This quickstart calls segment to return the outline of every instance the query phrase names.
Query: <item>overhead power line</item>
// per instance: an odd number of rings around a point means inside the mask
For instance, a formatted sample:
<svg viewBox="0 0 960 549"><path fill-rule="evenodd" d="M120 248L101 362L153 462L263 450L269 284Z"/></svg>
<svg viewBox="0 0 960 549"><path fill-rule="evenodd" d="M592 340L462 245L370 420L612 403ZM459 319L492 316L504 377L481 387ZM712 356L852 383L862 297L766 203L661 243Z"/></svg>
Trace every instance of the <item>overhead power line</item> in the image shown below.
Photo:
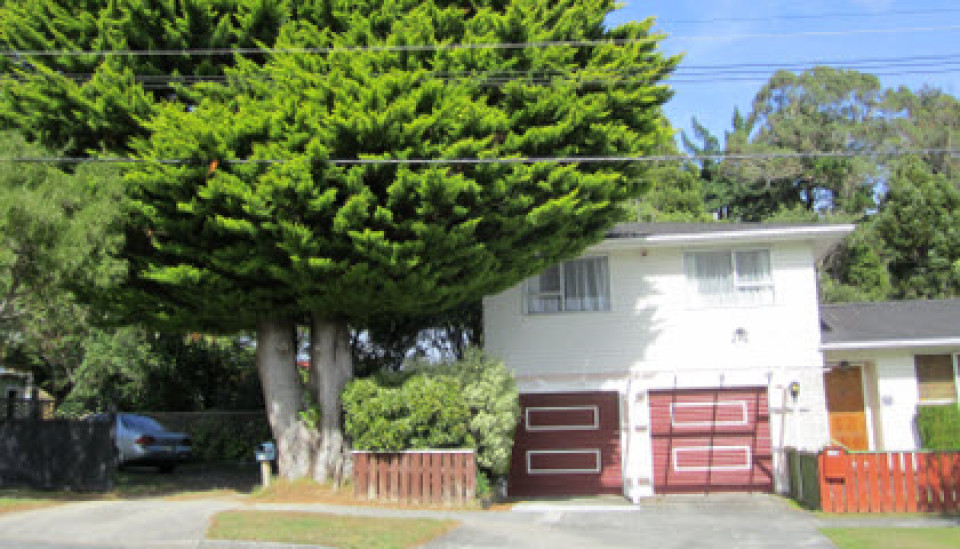
<svg viewBox="0 0 960 549"><path fill-rule="evenodd" d="M723 22L755 22L785 20L817 20L841 18L868 18L909 15L933 15L960 12L960 8L934 8L932 9L897 10L890 10L878 12L824 12L813 14L789 14L749 17L723 17L700 19L663 19L657 18L657 23L684 24L697 24Z"/></svg>
<svg viewBox="0 0 960 549"><path fill-rule="evenodd" d="M921 148L881 151L823 151L764 153L729 153L725 154L621 156L579 156L531 157L451 158L380 158L334 159L326 160L331 165L447 165L500 164L577 163L586 164L609 163L688 161L706 160L727 161L739 161L781 159L878 157L891 157L918 154L939 154L960 155L960 149L938 148ZM197 165L206 165L211 160L160 159L101 157L0 157L0 162L26 163L74 164L93 163L132 164ZM217 164L274 164L285 163L283 159L253 159L217 159Z"/></svg>
<svg viewBox="0 0 960 549"><path fill-rule="evenodd" d="M803 61L784 63L740 63L709 65L682 65L671 73L668 82L690 84L730 81L755 81L768 79L771 73L778 70L800 71L820 66L863 71L880 76L890 76L912 74L940 74L960 71L960 53L936 55L921 55L875 58L857 58ZM644 73L648 68L605 69L551 69L454 71L430 70L421 72L423 79L434 78L449 81L473 80L489 85L502 85L517 80L540 84L550 83L555 80L574 79L581 84L621 84L646 83ZM220 83L272 80L268 75L163 75L134 75L134 79L147 89L165 89L174 84L193 84L207 82ZM56 73L79 83L93 78L94 73ZM20 81L31 77L31 73L7 73L1 79ZM378 73L371 76L380 76L387 73Z"/></svg>
<svg viewBox="0 0 960 549"><path fill-rule="evenodd" d="M372 52L423 52L447 50L494 49L525 49L557 47L586 47L623 46L648 42L654 39L667 36L655 31L650 35L642 38L553 41L430 44L426 45L389 45L277 48L194 48L145 50L141 49L97 50L0 50L0 55L11 58L26 57L121 56L205 56L271 54L318 54ZM813 36L839 36L873 34L891 34L933 32L960 30L960 25L900 27L877 29L850 29L831 31L803 31L787 33L756 33L701 36L669 36L670 40L692 41Z"/></svg>

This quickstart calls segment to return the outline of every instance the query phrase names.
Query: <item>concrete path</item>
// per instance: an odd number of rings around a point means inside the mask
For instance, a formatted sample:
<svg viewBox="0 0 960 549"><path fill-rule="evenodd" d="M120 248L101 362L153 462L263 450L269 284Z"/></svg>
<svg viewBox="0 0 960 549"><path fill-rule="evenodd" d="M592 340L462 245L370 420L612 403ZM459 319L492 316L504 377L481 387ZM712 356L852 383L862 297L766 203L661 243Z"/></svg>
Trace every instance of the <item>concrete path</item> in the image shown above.
<svg viewBox="0 0 960 549"><path fill-rule="evenodd" d="M27 547L45 549L207 548L212 549L247 548L268 549L293 547L304 549L303 545L205 541L203 535L213 514L230 509L261 510L291 510L359 516L409 518L449 518L462 522L458 529L426 546L430 548L612 548L654 544L658 549L717 548L829 548L833 546L817 529L826 526L887 526L891 522L872 519L824 519L797 509L778 497L762 495L716 495L712 496L672 496L647 500L636 506L627 504L621 498L531 502L518 505L513 511L418 511L312 504L248 504L241 501L219 500L186 501L144 500L73 503L51 508L0 515L0 549ZM905 518L903 526L938 525L960 526L955 519Z"/></svg>

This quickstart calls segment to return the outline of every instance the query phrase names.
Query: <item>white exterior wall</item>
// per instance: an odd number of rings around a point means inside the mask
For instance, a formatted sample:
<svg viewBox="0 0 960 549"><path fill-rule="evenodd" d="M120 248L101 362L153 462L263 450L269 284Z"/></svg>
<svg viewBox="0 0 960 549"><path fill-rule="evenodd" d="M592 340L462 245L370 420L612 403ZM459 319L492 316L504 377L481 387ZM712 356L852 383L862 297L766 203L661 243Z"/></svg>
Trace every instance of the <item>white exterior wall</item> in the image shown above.
<svg viewBox="0 0 960 549"><path fill-rule="evenodd" d="M736 246L656 247L619 249L602 244L584 254L608 256L611 306L609 311L524 314L522 284L484 300L484 324L486 349L514 369L522 392L556 392L578 390L617 390L625 397L624 423L625 465L624 478L628 495L651 493L652 470L646 392L651 389L706 387L766 386L769 394L771 436L775 451L784 446L816 448L829 440L822 381L823 358L819 351L820 333L813 251L810 242L792 242ZM694 289L688 286L684 265L684 253L692 250L769 248L775 296L773 305L742 307L707 307L698 303ZM789 397L784 408L785 388L793 381L800 382L800 397L795 404ZM785 486L776 454L778 490ZM736 342L735 331L746 329L746 341Z"/></svg>
<svg viewBox="0 0 960 549"><path fill-rule="evenodd" d="M917 407L919 403L919 389L916 377L914 354L953 354L955 369L960 347L947 348L911 348L845 351L829 351L824 354L829 365L845 360L855 363L864 363L875 372L873 379L865 375L864 394L875 393L877 402L867 409L867 422L872 428L870 433L871 451L907 451L920 449L919 434L916 427Z"/></svg>

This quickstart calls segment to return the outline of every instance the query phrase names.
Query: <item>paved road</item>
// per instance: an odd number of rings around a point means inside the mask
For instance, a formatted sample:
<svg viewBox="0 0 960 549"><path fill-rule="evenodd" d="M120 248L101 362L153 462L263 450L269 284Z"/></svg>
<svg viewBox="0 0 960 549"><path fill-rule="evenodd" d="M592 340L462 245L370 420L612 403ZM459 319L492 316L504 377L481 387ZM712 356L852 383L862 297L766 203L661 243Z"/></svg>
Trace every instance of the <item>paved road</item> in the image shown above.
<svg viewBox="0 0 960 549"><path fill-rule="evenodd" d="M296 510L366 516L454 518L462 523L458 529L426 546L432 549L461 548L612 548L654 544L658 549L687 548L739 548L750 549L829 548L833 546L817 529L829 524L886 525L889 519L879 523L872 519L819 519L815 515L795 509L778 497L761 495L715 495L649 499L634 507L619 499L523 504L509 512L463 512L403 511L362 507L347 507L316 504L246 504L241 501L218 500L186 501L144 500L72 503L52 508L0 515L0 548L75 549L177 548L263 548L292 546L203 541L203 536L212 514L229 509ZM956 519L904 519L899 525L960 525Z"/></svg>

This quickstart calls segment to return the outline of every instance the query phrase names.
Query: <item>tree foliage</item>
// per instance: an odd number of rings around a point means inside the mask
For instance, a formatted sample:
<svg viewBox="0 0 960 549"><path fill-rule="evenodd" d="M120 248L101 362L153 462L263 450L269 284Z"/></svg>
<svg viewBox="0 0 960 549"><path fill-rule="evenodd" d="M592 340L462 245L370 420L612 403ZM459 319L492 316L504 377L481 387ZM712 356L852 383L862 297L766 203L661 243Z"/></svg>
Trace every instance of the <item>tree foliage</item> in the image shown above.
<svg viewBox="0 0 960 549"><path fill-rule="evenodd" d="M84 165L70 172L54 163L21 163L10 159L55 156L50 151L28 143L17 133L3 131L0 135L0 295L0 358L6 365L34 371L39 381L49 381L47 388L58 396L69 384L71 372L79 360L78 344L86 335L93 318L89 310L78 301L89 288L111 288L122 276L125 264L113 256L123 242L118 227L120 213L117 206L121 193L121 182L115 170L101 165Z"/></svg>
<svg viewBox="0 0 960 549"><path fill-rule="evenodd" d="M132 138L148 134L143 122L153 115L158 104L187 91L177 83L188 84L194 80L222 76L225 67L233 65L236 57L229 53L214 55L134 55L65 53L61 55L25 55L0 59L0 70L15 77L16 85L6 85L0 93L0 124L21 129L27 137L72 156L109 151L128 152ZM9 0L0 5L0 49L24 51L177 51L187 49L208 49L252 48L273 43L285 18L300 2L269 0ZM300 9L318 9L312 5Z"/></svg>
<svg viewBox="0 0 960 549"><path fill-rule="evenodd" d="M873 231L886 247L887 263L893 286L892 296L903 299L932 298L960 295L960 187L944 175L933 173L928 165L914 157L901 162L891 180L881 209L873 222Z"/></svg>
<svg viewBox="0 0 960 549"><path fill-rule="evenodd" d="M80 342L81 358L80 365L72 375L72 389L65 398L64 407L71 410L96 411L115 409L123 411L187 411L255 409L263 405L253 360L253 352L231 339L215 339L148 333L137 327L95 330Z"/></svg>
<svg viewBox="0 0 960 549"><path fill-rule="evenodd" d="M144 158L185 158L198 163L181 165L148 164L129 177L137 192L132 218L133 303L143 303L142 296L162 297L167 309L136 312L161 322L186 318L206 328L250 323L256 313L293 314L309 311L361 324L376 316L424 314L447 309L501 289L600 238L606 227L624 215L618 204L640 192L640 166L485 164L418 166L330 164L330 158L434 158L634 154L652 150L667 134L658 106L669 96L665 88L654 85L600 86L567 76L546 83L520 78L501 85L479 77L446 79L436 75L513 70L585 72L642 66L655 81L674 66L655 52L655 36L649 42L626 46L505 50L442 49L415 53L376 50L340 51L325 55L276 55L262 66L247 62L227 72L231 84L200 87L196 107L164 106L148 125L152 137L135 147ZM277 46L346 48L373 43L505 42L649 36L647 23L606 30L602 19L612 5L563 2L549 7L522 2L472 9L430 2L396 2L365 10L335 11L322 27L306 22L286 28ZM211 174L210 161L221 161Z"/></svg>

